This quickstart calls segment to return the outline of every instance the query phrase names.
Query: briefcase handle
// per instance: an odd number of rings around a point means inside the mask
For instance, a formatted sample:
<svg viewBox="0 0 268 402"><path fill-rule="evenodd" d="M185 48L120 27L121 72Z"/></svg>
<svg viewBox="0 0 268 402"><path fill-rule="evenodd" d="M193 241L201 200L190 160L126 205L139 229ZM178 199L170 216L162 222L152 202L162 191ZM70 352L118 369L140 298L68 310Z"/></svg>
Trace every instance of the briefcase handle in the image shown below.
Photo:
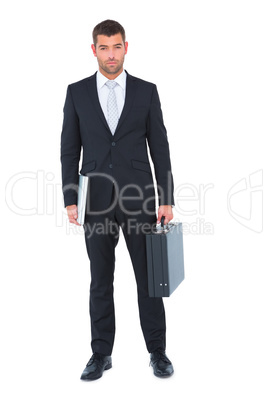
<svg viewBox="0 0 268 402"><path fill-rule="evenodd" d="M167 233L174 225L174 224L169 222L168 224L164 225L165 216L162 216L160 222L160 226L156 225L154 226L153 231L154 234L160 234Z"/></svg>
<svg viewBox="0 0 268 402"><path fill-rule="evenodd" d="M172 225L173 227L173 223L169 222L165 225L164 224L165 216L162 216L161 219L161 229L164 231L168 230Z"/></svg>

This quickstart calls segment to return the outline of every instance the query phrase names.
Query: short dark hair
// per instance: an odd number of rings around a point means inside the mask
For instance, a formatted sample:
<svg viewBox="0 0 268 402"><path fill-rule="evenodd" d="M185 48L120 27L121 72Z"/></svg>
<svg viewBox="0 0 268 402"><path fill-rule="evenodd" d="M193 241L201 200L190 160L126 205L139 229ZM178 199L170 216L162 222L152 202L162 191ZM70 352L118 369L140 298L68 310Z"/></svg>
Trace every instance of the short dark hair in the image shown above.
<svg viewBox="0 0 268 402"><path fill-rule="evenodd" d="M96 46L97 42L97 36L100 35L104 35L109 37L115 35L119 33L121 33L122 39L123 39L123 43L125 43L125 31L121 24L120 25L117 21L111 20L106 20L96 25L92 33L94 46Z"/></svg>

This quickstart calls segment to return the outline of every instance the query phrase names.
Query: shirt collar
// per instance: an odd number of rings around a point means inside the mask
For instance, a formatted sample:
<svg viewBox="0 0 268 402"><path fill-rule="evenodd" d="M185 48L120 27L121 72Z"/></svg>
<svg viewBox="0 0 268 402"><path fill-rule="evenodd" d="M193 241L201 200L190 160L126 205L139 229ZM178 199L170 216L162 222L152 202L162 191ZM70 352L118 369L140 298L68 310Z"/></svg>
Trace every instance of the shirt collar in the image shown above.
<svg viewBox="0 0 268 402"><path fill-rule="evenodd" d="M126 73L124 69L121 74L117 77L116 77L114 81L124 90L125 90L126 84ZM97 71L97 86L98 90L102 88L106 83L109 80L99 71Z"/></svg>

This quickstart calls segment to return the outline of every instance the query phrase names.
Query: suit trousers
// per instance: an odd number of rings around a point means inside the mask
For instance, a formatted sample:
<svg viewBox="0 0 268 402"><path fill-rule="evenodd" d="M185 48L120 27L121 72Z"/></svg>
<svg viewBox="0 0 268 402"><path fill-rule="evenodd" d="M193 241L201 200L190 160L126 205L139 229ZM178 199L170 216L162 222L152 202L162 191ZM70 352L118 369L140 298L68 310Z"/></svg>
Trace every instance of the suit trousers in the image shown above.
<svg viewBox="0 0 268 402"><path fill-rule="evenodd" d="M145 235L150 232L152 225L156 223L156 216L155 211L146 212L141 210L139 214L134 211L124 211L118 202L108 212L97 214L87 213L84 226L87 251L90 261L91 279L89 304L91 323L91 343L92 351L108 355L112 355L115 333L115 312L113 294L113 288L115 264L115 248L119 239L119 232L121 226L133 267L136 281L140 322L147 349L149 353L159 348L166 350L166 328L164 304L162 298L150 298L148 292L147 262L146 255L146 242ZM126 305L128 300L123 300ZM130 316L125 320L131 320Z"/></svg>

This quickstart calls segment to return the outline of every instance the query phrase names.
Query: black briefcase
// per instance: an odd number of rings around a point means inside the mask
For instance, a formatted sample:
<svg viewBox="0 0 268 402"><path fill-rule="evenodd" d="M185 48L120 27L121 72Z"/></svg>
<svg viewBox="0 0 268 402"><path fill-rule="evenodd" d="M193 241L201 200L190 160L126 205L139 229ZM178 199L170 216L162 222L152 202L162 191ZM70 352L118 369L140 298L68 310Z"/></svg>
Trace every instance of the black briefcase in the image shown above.
<svg viewBox="0 0 268 402"><path fill-rule="evenodd" d="M169 297L184 279L184 265L183 246L182 223L170 223L165 226L163 225L164 217L161 218L161 226L155 226L151 233L146 235L146 246L147 260L149 295L151 297Z"/></svg>

